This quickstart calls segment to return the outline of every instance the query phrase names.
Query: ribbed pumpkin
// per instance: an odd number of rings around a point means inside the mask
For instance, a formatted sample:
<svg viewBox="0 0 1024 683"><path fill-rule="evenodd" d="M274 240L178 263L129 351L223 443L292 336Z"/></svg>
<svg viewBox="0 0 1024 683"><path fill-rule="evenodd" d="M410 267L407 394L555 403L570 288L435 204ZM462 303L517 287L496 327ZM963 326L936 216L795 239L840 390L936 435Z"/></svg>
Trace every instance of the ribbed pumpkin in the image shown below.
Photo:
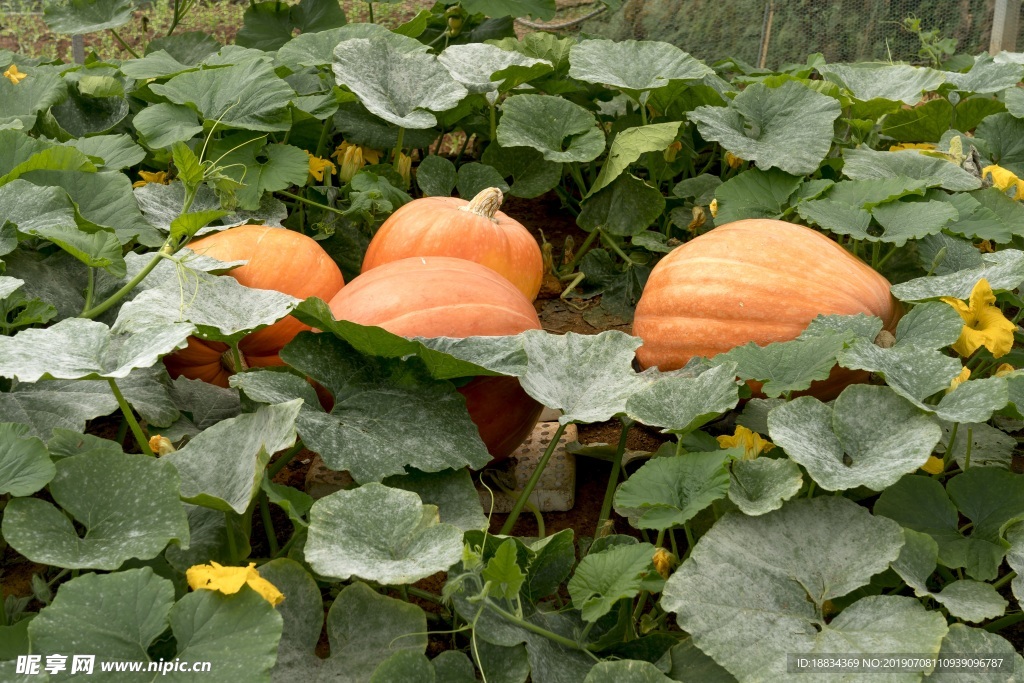
<svg viewBox="0 0 1024 683"><path fill-rule="evenodd" d="M509 280L531 301L537 297L543 277L543 265L541 252L536 240L524 226L498 210L503 200L502 192L496 188L487 188L470 200L448 197L424 197L403 205L385 221L369 244L362 266L362 273L400 259L418 256L447 256L469 260L491 268Z"/></svg>
<svg viewBox="0 0 1024 683"><path fill-rule="evenodd" d="M680 368L694 356L711 357L752 341L759 345L795 339L820 314L868 314L882 318L885 330L893 331L903 309L890 293L890 282L823 234L805 227L777 220L753 219L724 224L678 247L655 265L636 309L632 332L644 341L636 356L643 368L656 366L664 371ZM850 383L867 380L867 374L836 367L828 379L813 384L808 393L828 400Z"/></svg>
<svg viewBox="0 0 1024 683"><path fill-rule="evenodd" d="M447 257L415 257L396 261L363 273L354 279L330 301L330 309L337 319L381 327L395 334L407 337L454 337L514 335L529 329L541 329L539 319L531 303L507 280L490 269L470 261ZM532 431L543 408L522 390L517 379L510 377L477 377L458 389L466 400L469 413L490 453L497 460L509 456Z"/></svg>
<svg viewBox="0 0 1024 683"><path fill-rule="evenodd" d="M313 296L329 301L344 285L343 277L337 265L315 240L292 230L254 225L243 225L207 236L191 243L189 247L194 253L225 261L245 260L249 262L226 273L242 284L250 288L274 290L302 299ZM190 337L188 347L164 357L164 361L172 378L181 375L226 387L230 375L234 372L226 344ZM253 367L283 364L276 354L300 331L311 329L289 316L273 324L246 336L238 344L245 364Z"/></svg>

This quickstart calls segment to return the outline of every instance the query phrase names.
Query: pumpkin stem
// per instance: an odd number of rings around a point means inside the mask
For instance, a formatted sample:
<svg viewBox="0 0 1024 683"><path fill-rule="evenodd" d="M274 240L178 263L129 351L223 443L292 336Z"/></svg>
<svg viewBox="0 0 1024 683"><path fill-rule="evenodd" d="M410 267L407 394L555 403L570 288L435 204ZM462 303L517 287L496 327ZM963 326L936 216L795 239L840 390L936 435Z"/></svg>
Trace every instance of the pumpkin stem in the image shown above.
<svg viewBox="0 0 1024 683"><path fill-rule="evenodd" d="M500 207L503 201L503 194L501 190L494 187L484 189L480 192L470 201L468 205L461 207L461 210L468 211L491 220L495 220L494 216Z"/></svg>
<svg viewBox="0 0 1024 683"><path fill-rule="evenodd" d="M235 374L250 369L242 354L237 352L235 348L230 348L221 355L221 365L232 374Z"/></svg>

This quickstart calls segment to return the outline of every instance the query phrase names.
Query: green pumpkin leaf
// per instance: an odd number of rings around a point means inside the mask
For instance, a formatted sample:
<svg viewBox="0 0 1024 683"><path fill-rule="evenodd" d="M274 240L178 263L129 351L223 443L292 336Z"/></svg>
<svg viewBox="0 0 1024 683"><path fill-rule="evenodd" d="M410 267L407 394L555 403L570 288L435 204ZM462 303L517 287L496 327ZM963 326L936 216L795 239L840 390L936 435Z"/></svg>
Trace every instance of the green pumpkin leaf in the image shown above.
<svg viewBox="0 0 1024 683"><path fill-rule="evenodd" d="M155 574L151 568L144 567L108 574L87 573L61 585L53 602L41 610L30 626L30 633L36 652L65 654L90 652L97 655L94 670L98 672L102 661L148 661L147 649L167 627L169 613L174 602L174 586L170 581Z"/></svg>
<svg viewBox="0 0 1024 683"><path fill-rule="evenodd" d="M636 99L643 93L669 85L673 81L698 81L714 73L712 69L672 44L656 41L590 39L580 41L570 48L569 58L570 64L569 76L585 82L611 86L619 89Z"/></svg>
<svg viewBox="0 0 1024 683"><path fill-rule="evenodd" d="M1024 122L1010 113L998 113L988 117L979 124L975 132L977 137L985 141L990 153L992 163L1010 170L1016 174L1024 174L1024 145L1021 141L1021 137L1024 133Z"/></svg>
<svg viewBox="0 0 1024 683"><path fill-rule="evenodd" d="M642 381L632 369L632 362L636 348L640 346L640 340L617 331L606 331L596 335L583 335L570 332L563 335L556 335L530 330L521 335L528 362L526 369L520 380L523 389L542 404L551 408L562 410L563 414L559 419L560 424L602 422L626 411L627 400L637 389Z"/></svg>
<svg viewBox="0 0 1024 683"><path fill-rule="evenodd" d="M16 378L24 382L35 382L42 378L71 379L124 378L133 368L153 366L161 356L185 345L185 340L193 329L192 325L169 323L140 327L132 334L117 334L101 323L79 318L68 318L46 329L26 329L12 337L0 337L0 376Z"/></svg>
<svg viewBox="0 0 1024 683"><path fill-rule="evenodd" d="M847 149L843 150L843 174L847 177L856 180L867 180L893 178L904 178L925 181L929 187L939 187L951 191L966 191L980 189L982 180L944 159L927 156L915 150L902 150L891 152L881 152L868 149Z"/></svg>
<svg viewBox="0 0 1024 683"><path fill-rule="evenodd" d="M320 454L331 469L349 471L357 482L379 481L385 477L404 473L407 465L428 473L469 465L477 469L491 460L465 408L464 400L449 382L431 379L420 362L371 358L361 355L342 341L329 336L301 333L280 354L284 361L301 372L306 373L335 396L335 404L329 414L322 410L309 385L296 376L270 372L250 372L235 376L234 384L254 400L276 403L302 396L306 402L299 414L297 428L305 444ZM386 415L402 416L382 427Z"/></svg>
<svg viewBox="0 0 1024 683"><path fill-rule="evenodd" d="M863 486L880 491L895 483L904 474L914 472L925 463L941 438L941 428L931 417L886 387L852 385L842 392L832 408L811 397L802 397L774 409L768 416L769 434L775 443L785 449L790 458L801 464L821 487L828 490L843 490Z"/></svg>
<svg viewBox="0 0 1024 683"><path fill-rule="evenodd" d="M731 363L725 363L702 372L695 377L669 374L637 390L626 402L626 411L630 418L648 425L662 427L665 433L685 434L702 426L713 418L734 408L739 400L739 387L736 381L736 365Z"/></svg>
<svg viewBox="0 0 1024 683"><path fill-rule="evenodd" d="M882 121L881 133L898 142L938 142L944 133L950 129L953 123L954 109L948 100L939 98L910 109L900 109L886 116Z"/></svg>
<svg viewBox="0 0 1024 683"><path fill-rule="evenodd" d="M484 581L491 584L488 594L492 597L508 600L515 598L518 594L525 581L526 576L517 563L516 542L510 538L502 542L483 570L481 576Z"/></svg>
<svg viewBox="0 0 1024 683"><path fill-rule="evenodd" d="M827 623L823 613L826 601L845 595L866 583L896 559L903 544L901 528L889 520L871 516L865 509L843 498L827 496L786 503L780 510L752 518L731 512L723 517L699 541L690 556L665 584L661 607L675 613L680 626L692 635L693 643L742 681L768 676L775 680L787 680L787 652L823 652L857 655L880 649L893 652L935 652L946 630L945 619L938 613L926 611L915 598L874 596L861 599ZM738 611L746 616L741 622L734 619Z"/></svg>
<svg viewBox="0 0 1024 683"><path fill-rule="evenodd" d="M492 167L478 162L470 162L459 167L457 186L460 197L470 199L483 190L492 187L496 187L504 193L509 192L509 187L500 173Z"/></svg>
<svg viewBox="0 0 1024 683"><path fill-rule="evenodd" d="M291 126L291 115L288 106L295 93L287 83L277 76L270 65L257 61L219 68L185 73L175 76L163 84L151 84L151 90L176 104L189 106L197 111L204 121L212 123L218 121L222 127L269 132L287 131Z"/></svg>
<svg viewBox="0 0 1024 683"><path fill-rule="evenodd" d="M9 494L14 497L28 496L39 490L54 478L56 471L45 444L38 438L30 435L30 429L27 424L0 423L0 494Z"/></svg>
<svg viewBox="0 0 1024 683"><path fill-rule="evenodd" d="M517 80L521 83L546 74L552 70L550 63L544 60L528 57L519 53L501 49L491 44L479 43L449 45L438 56L438 61L448 70L452 77L466 88L469 94L484 94L491 105L496 101L499 91L511 89L506 83ZM514 71L527 80L522 80L511 77ZM494 78L500 71L507 78Z"/></svg>
<svg viewBox="0 0 1024 683"><path fill-rule="evenodd" d="M639 543L632 545L620 545L586 555L580 562L568 584L568 590L575 608L581 610L581 617L588 622L594 622L609 612L621 599L634 597L640 592L643 578L651 566L655 549L650 543Z"/></svg>
<svg viewBox="0 0 1024 683"><path fill-rule="evenodd" d="M422 160L417 168L416 177L416 182L424 196L439 196L446 197L451 196L457 181L457 176L455 165L448 159L432 153Z"/></svg>
<svg viewBox="0 0 1024 683"><path fill-rule="evenodd" d="M669 122L629 128L618 133L612 141L608 156L596 180L587 193L587 198L607 186L633 163L640 159L644 153L662 151L668 148L677 137L680 122ZM593 41L585 41L584 45Z"/></svg>
<svg viewBox="0 0 1024 683"><path fill-rule="evenodd" d="M133 332L160 323L182 327L195 327L203 338L229 343L236 342L250 332L275 322L288 314L299 300L279 292L245 287L232 278L218 276L181 264L172 263L163 260L141 284L142 291L120 308L114 327L117 332ZM148 258L129 256L132 273L142 268Z"/></svg>
<svg viewBox="0 0 1024 683"><path fill-rule="evenodd" d="M260 574L282 591L286 598L277 608L284 622L276 665L273 672L274 680L300 677L345 680L368 680L378 666L390 656L398 652L410 652L422 655L426 648L426 619L422 609L403 601L381 595L361 582L355 582L341 590L328 612L326 629L331 651L331 657L322 659L314 654L324 621L322 597L315 581L299 563L286 559L276 559L260 567Z"/></svg>
<svg viewBox="0 0 1024 683"><path fill-rule="evenodd" d="M47 2L44 12L44 20L49 28L57 33L72 34L87 34L119 27L131 21L133 8L132 0L71 0L67 3Z"/></svg>
<svg viewBox="0 0 1024 683"><path fill-rule="evenodd" d="M102 159L100 170L112 171L121 170L139 164L146 156L145 150L134 142L128 134L113 134L74 139L63 144L77 149L89 157Z"/></svg>
<svg viewBox="0 0 1024 683"><path fill-rule="evenodd" d="M27 425L31 434L43 439L50 439L53 429L67 429L79 434L85 431L86 421L108 414L116 409L109 386L98 387L92 382L52 380L33 383L17 383L12 391L0 393L0 412L6 419Z"/></svg>
<svg viewBox="0 0 1024 683"><path fill-rule="evenodd" d="M498 143L503 147L529 147L541 152L546 160L557 162L569 161L584 162L594 160L604 151L605 141L604 134L596 125L596 120L591 112L576 104L560 97L541 95L514 95L505 100L502 106L502 115L497 128Z"/></svg>
<svg viewBox="0 0 1024 683"><path fill-rule="evenodd" d="M463 5L470 14L483 14L489 17L500 17L511 16L516 18L528 15L542 21L549 21L555 17L556 7L554 0L466 0Z"/></svg>
<svg viewBox="0 0 1024 683"><path fill-rule="evenodd" d="M14 127L28 131L35 127L38 113L48 111L50 107L56 105L67 97L68 88L65 82L55 71L38 67L34 68L26 67L24 71L29 76L16 85L6 78L0 83L0 128ZM12 130L3 134L6 136L15 135L26 137Z"/></svg>
<svg viewBox="0 0 1024 683"><path fill-rule="evenodd" d="M950 297L967 300L978 280L986 278L994 291L1016 289L1024 280L1024 252L1013 249L1005 249L994 253L980 255L983 263L980 267L969 267L944 275L917 278L892 286L892 294L903 301L920 301L933 298Z"/></svg>
<svg viewBox="0 0 1024 683"><path fill-rule="evenodd" d="M713 196L718 202L718 214L715 219L720 224L750 218L763 218L780 219L790 199L801 185L801 179L777 169L765 171L758 168L752 168L739 174L725 182L718 184Z"/></svg>
<svg viewBox="0 0 1024 683"><path fill-rule="evenodd" d="M190 140L204 130L195 112L187 106L163 102L148 106L134 117L133 122L143 144L152 149L166 148L176 143Z"/></svg>
<svg viewBox="0 0 1024 683"><path fill-rule="evenodd" d="M669 683L674 680L665 675L659 668L650 662L634 660L622 660L600 662L594 666L584 679L584 683Z"/></svg>
<svg viewBox="0 0 1024 683"><path fill-rule="evenodd" d="M178 498L179 478L173 466L161 460L110 452L94 452L60 459L56 464L56 474L49 484L50 495L72 518L87 529L85 536L80 536L69 518L53 505L37 498L15 498L7 504L3 521L3 537L19 552L34 561L62 567L113 570L130 558L149 559L162 552L169 542L188 542L188 526L184 510Z"/></svg>
<svg viewBox="0 0 1024 683"><path fill-rule="evenodd" d="M430 473L412 469L407 474L385 478L382 483L391 488L400 489L416 493L425 505L435 505L438 509L441 522L455 526L464 531L484 529L488 523L487 517L484 513L479 494L474 486L472 477L466 468Z"/></svg>
<svg viewBox="0 0 1024 683"><path fill-rule="evenodd" d="M423 505L416 493L389 488L380 484L370 483L350 491L339 491L317 501L311 510L309 533L305 547L305 558L318 574L344 580L354 576L392 585L412 583L440 571L445 571L461 559L462 553L462 532L453 526L438 522L437 507Z"/></svg>
<svg viewBox="0 0 1024 683"><path fill-rule="evenodd" d="M725 107L701 106L690 112L689 116L705 139L719 142L726 149L741 159L757 162L759 169L776 168L795 175L805 175L815 172L831 147L834 120L840 115L840 104L832 98L818 93L794 81L789 81L776 88L770 89L758 83L749 86Z"/></svg>
<svg viewBox="0 0 1024 683"><path fill-rule="evenodd" d="M631 174L619 174L612 182L595 195L584 201L577 223L581 229L590 232L599 227L610 235L623 236L632 236L644 231L664 212L665 200L658 189Z"/></svg>
<svg viewBox="0 0 1024 683"><path fill-rule="evenodd" d="M290 5L267 1L252 4L247 8L243 17L243 26L239 31L236 39L237 45L269 51L277 50L291 41L295 30L305 33L314 33L340 27L346 23L346 17L343 9L337 3L320 0L302 0L298 4Z"/></svg>
<svg viewBox="0 0 1024 683"><path fill-rule="evenodd" d="M1024 559L1024 522L1014 522L1005 529L1005 539L1010 546L1006 556L1007 563L1012 570L1017 572L1018 576L1011 581L1011 587L1014 595L1019 605L1024 602Z"/></svg>
<svg viewBox="0 0 1024 683"><path fill-rule="evenodd" d="M723 451L706 453L687 453L679 456L652 458L619 486L615 493L614 502L616 513L629 518L631 524L637 528L663 530L686 523L716 500L725 497L729 486L729 474L727 468L728 454Z"/></svg>
<svg viewBox="0 0 1024 683"><path fill-rule="evenodd" d="M819 66L818 71L827 79L843 87L860 101L880 100L897 101L909 105L914 105L921 101L924 93L937 89L945 80L944 74L933 69L900 64L892 65L866 63L862 64L832 64Z"/></svg>
<svg viewBox="0 0 1024 683"><path fill-rule="evenodd" d="M265 467L272 454L294 445L296 437L295 424L301 405L299 399L276 405L262 406L254 413L248 413L221 421L197 435L181 449L162 457L161 461L171 462L181 475L181 496L183 500L215 509L243 514L258 491Z"/></svg>
<svg viewBox="0 0 1024 683"><path fill-rule="evenodd" d="M996 188L985 188L968 194L962 193L951 195L943 194L943 199L953 204L959 213L959 218L947 227L947 231L973 238L988 239L998 243L1009 243L1015 235L1024 235L1024 207Z"/></svg>
<svg viewBox="0 0 1024 683"><path fill-rule="evenodd" d="M735 460L731 465L728 497L743 513L749 516L763 515L779 508L801 490L803 483L803 478L799 467L795 461L788 458L779 458L759 457L753 460ZM766 426L763 433L767 433Z"/></svg>
<svg viewBox="0 0 1024 683"><path fill-rule="evenodd" d="M431 128L438 122L432 111L445 111L454 107L467 96L467 89L455 80L435 56L418 51L410 51L408 41L419 44L416 40L394 34L370 38L350 38L339 43L333 52L333 70L337 83L352 90L368 110L384 120L401 127L416 129Z"/></svg>

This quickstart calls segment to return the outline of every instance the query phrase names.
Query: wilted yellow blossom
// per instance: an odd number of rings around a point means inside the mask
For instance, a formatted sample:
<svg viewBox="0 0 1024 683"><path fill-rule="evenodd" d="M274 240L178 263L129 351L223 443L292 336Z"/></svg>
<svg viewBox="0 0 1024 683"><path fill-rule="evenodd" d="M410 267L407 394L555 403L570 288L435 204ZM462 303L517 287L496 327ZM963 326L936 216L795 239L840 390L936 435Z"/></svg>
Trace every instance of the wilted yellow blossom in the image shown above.
<svg viewBox="0 0 1024 683"><path fill-rule="evenodd" d="M721 448L742 447L744 451L743 460L752 460L762 453L767 452L775 448L774 444L760 436L760 435L741 425L737 425L734 434L730 436L726 435L718 436L717 440Z"/></svg>
<svg viewBox="0 0 1024 683"><path fill-rule="evenodd" d="M1004 192L1013 190L1013 198L1017 200L1024 200L1024 182L1011 171L996 165L991 165L982 169L982 177L991 179L993 186Z"/></svg>
<svg viewBox="0 0 1024 683"><path fill-rule="evenodd" d="M209 565L195 565L187 570L186 577L190 586L194 590L206 589L218 591L224 594L233 594L238 592L242 586L247 584L269 602L275 606L284 600L284 595L271 583L261 577L255 568L255 563L249 563L247 567L223 566L212 560Z"/></svg>
<svg viewBox="0 0 1024 683"><path fill-rule="evenodd" d="M941 474L944 470L944 459L934 456L930 456L924 465L922 465L920 469L930 474Z"/></svg>
<svg viewBox="0 0 1024 683"><path fill-rule="evenodd" d="M712 199L712 200L709 206L709 210L712 216L713 217L717 217L718 209L718 204L717 199Z"/></svg>
<svg viewBox="0 0 1024 683"><path fill-rule="evenodd" d="M725 160L728 166L733 169L737 169L738 168L745 163L745 160L734 155L730 152L727 151L725 155Z"/></svg>
<svg viewBox="0 0 1024 683"><path fill-rule="evenodd" d="M1003 363L998 366L995 371L994 376L998 377L1002 377L1012 373L1016 371L1015 367L1007 363Z"/></svg>
<svg viewBox="0 0 1024 683"><path fill-rule="evenodd" d="M663 153L663 158L667 163L671 163L675 161L678 153L682 148L682 142L676 139Z"/></svg>
<svg viewBox="0 0 1024 683"><path fill-rule="evenodd" d="M373 164L380 164L381 152L375 149L369 147L357 145L343 141L336 148L331 156L341 163L341 160L349 148L355 148L359 150L362 158L366 163Z"/></svg>
<svg viewBox="0 0 1024 683"><path fill-rule="evenodd" d="M694 206L692 210L692 219L686 228L691 232L694 232L705 224L706 220L706 215L703 207L699 206Z"/></svg>
<svg viewBox="0 0 1024 683"><path fill-rule="evenodd" d="M166 185L171 182L166 171L151 172L143 171L139 171L140 180L132 184L133 188L143 187L149 183Z"/></svg>
<svg viewBox="0 0 1024 683"><path fill-rule="evenodd" d="M337 168L331 161L316 156L306 151L309 158L309 172L317 181L322 182L324 181L325 172L329 171L329 175L337 172Z"/></svg>
<svg viewBox="0 0 1024 683"><path fill-rule="evenodd" d="M920 150L926 150L933 151L937 149L937 145L933 143L902 143L890 146L889 151L898 151L911 149Z"/></svg>
<svg viewBox="0 0 1024 683"><path fill-rule="evenodd" d="M951 380L950 387L945 390L947 394L955 390L960 385L968 380L971 374L971 370L967 367L963 367L959 375Z"/></svg>
<svg viewBox="0 0 1024 683"><path fill-rule="evenodd" d="M9 80L12 84L17 85L23 80L27 78L27 74L20 72L16 64L11 64L9 68L2 75Z"/></svg>
<svg viewBox="0 0 1024 683"><path fill-rule="evenodd" d="M994 253L994 248L990 240L981 240L978 244L974 245L980 253Z"/></svg>
<svg viewBox="0 0 1024 683"><path fill-rule="evenodd" d="M986 278L981 278L973 288L968 303L952 297L942 297L942 301L950 305L958 312L965 322L959 338L952 348L962 356L967 357L984 345L996 358L1008 354L1012 347L1016 325L1005 318L1001 310L993 304L997 301Z"/></svg>
<svg viewBox="0 0 1024 683"><path fill-rule="evenodd" d="M398 158L395 165L396 169L403 179L406 186L409 186L411 177L411 165L412 161L411 157L403 153L399 152Z"/></svg>

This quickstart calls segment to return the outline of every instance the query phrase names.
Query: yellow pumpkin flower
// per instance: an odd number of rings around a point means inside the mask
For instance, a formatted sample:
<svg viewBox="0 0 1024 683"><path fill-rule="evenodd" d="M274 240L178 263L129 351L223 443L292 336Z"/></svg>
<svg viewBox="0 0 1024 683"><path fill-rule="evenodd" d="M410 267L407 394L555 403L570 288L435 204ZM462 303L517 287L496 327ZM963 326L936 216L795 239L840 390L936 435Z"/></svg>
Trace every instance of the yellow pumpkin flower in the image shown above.
<svg viewBox="0 0 1024 683"><path fill-rule="evenodd" d="M28 76L28 75L19 71L16 64L11 64L7 70L2 75L9 80L12 84L17 85Z"/></svg>
<svg viewBox="0 0 1024 683"><path fill-rule="evenodd" d="M930 474L939 474L943 472L945 464L943 459L935 456L930 456L924 465L922 465L920 469Z"/></svg>
<svg viewBox="0 0 1024 683"><path fill-rule="evenodd" d="M190 586L194 590L206 589L218 591L224 594L233 594L238 592L242 586L247 584L269 602L275 606L284 600L284 595L271 583L261 577L255 568L255 563L249 563L247 567L223 566L212 560L209 565L195 565L187 570L186 577Z"/></svg>
<svg viewBox="0 0 1024 683"><path fill-rule="evenodd" d="M712 200L709 206L709 210L712 216L713 217L717 217L718 209L718 204L717 199L712 199Z"/></svg>
<svg viewBox="0 0 1024 683"><path fill-rule="evenodd" d="M668 579L672 569L678 564L677 559L674 554L664 548L658 547L654 553L652 561L655 568L659 575L664 579Z"/></svg>
<svg viewBox="0 0 1024 683"><path fill-rule="evenodd" d="M329 175L337 172L337 167L329 160L318 157L307 151L309 159L309 173L319 182L323 182L324 178L325 172L329 171Z"/></svg>
<svg viewBox="0 0 1024 683"><path fill-rule="evenodd" d="M744 451L743 460L752 460L762 453L767 452L775 448L774 444L760 436L760 435L741 425L737 425L734 434L731 436L726 435L718 436L717 440L721 448L742 447Z"/></svg>
<svg viewBox="0 0 1024 683"><path fill-rule="evenodd" d="M974 245L977 250L982 253L994 253L995 250L990 240L983 240Z"/></svg>
<svg viewBox="0 0 1024 683"><path fill-rule="evenodd" d="M734 155L730 152L727 151L725 155L725 159L728 166L733 169L737 169L746 162L745 160Z"/></svg>
<svg viewBox="0 0 1024 683"><path fill-rule="evenodd" d="M348 183L365 164L360 147L352 145L345 150L344 155L339 158L340 167L339 178L343 183Z"/></svg>
<svg viewBox="0 0 1024 683"><path fill-rule="evenodd" d="M991 179L993 186L1004 192L1013 189L1013 199L1018 200L1024 199L1024 181L1017 177L1013 172L1001 167L997 165L990 165L982 169L982 177Z"/></svg>
<svg viewBox="0 0 1024 683"><path fill-rule="evenodd" d="M139 171L140 180L135 182L132 186L134 188L142 187L150 183L157 184L168 185L171 181L168 177L168 172L166 171L151 172L143 171Z"/></svg>
<svg viewBox="0 0 1024 683"><path fill-rule="evenodd" d="M663 153L663 157L666 163L671 163L675 161L678 153L682 148L682 142L676 139Z"/></svg>
<svg viewBox="0 0 1024 683"><path fill-rule="evenodd" d="M149 446L153 453L159 456L163 456L176 451L176 450L172 443L168 438L161 435L155 435L149 438Z"/></svg>
<svg viewBox="0 0 1024 683"><path fill-rule="evenodd" d="M942 297L942 301L953 307L960 315L965 322L959 338L952 348L962 356L967 357L983 346L989 350L995 358L1006 355L1012 348L1016 326L1013 322L1007 320L1000 309L994 305L996 299L986 278L981 278L973 288L968 303L952 297Z"/></svg>
<svg viewBox="0 0 1024 683"><path fill-rule="evenodd" d="M1003 363L997 367L994 376L997 377L1002 377L1012 373L1016 371L1015 367L1007 363Z"/></svg>
<svg viewBox="0 0 1024 683"><path fill-rule="evenodd" d="M960 385L968 380L971 374L971 370L967 367L963 367L959 375L951 380L950 387L945 390L947 394L955 390Z"/></svg>
<svg viewBox="0 0 1024 683"><path fill-rule="evenodd" d="M396 169L403 179L406 186L410 186L411 172L411 165L412 161L411 157L403 153L399 152L398 159L396 165Z"/></svg>
<svg viewBox="0 0 1024 683"><path fill-rule="evenodd" d="M902 143L890 146L889 151L898 151L912 149L933 151L937 149L937 145L933 143Z"/></svg>
<svg viewBox="0 0 1024 683"><path fill-rule="evenodd" d="M373 164L380 164L381 152L375 149L369 147L357 145L343 141L335 150L331 156L341 163L341 160L349 148L359 149L361 157L366 163Z"/></svg>

